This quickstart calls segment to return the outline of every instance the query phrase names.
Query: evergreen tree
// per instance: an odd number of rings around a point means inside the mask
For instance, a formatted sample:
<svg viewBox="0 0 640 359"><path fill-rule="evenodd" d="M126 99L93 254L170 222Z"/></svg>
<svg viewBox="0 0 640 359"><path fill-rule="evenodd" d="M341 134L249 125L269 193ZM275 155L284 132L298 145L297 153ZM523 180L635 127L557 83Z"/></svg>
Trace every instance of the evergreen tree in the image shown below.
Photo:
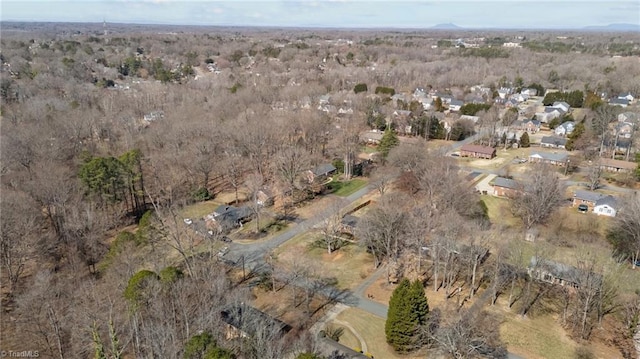
<svg viewBox="0 0 640 359"><path fill-rule="evenodd" d="M520 139L520 147L525 148L531 147L530 146L530 141L529 136L527 132L524 132Z"/></svg>
<svg viewBox="0 0 640 359"><path fill-rule="evenodd" d="M417 281L412 284L409 280L405 278L400 282L398 286L394 291L390 299L387 320L385 324L385 332L387 341L396 351L405 352L413 349L416 343L419 326L426 324L429 311L427 299L424 293L424 289L421 282Z"/></svg>
<svg viewBox="0 0 640 359"><path fill-rule="evenodd" d="M399 139L395 133L392 129L388 127L385 132L380 142L379 146L379 150L383 157L386 158L392 148L397 146L399 143Z"/></svg>
<svg viewBox="0 0 640 359"><path fill-rule="evenodd" d="M408 296L408 300L411 310L411 316L412 322L416 325L425 325L428 317L429 309L428 301L425 294L423 285L421 281L417 280L411 284L409 289Z"/></svg>

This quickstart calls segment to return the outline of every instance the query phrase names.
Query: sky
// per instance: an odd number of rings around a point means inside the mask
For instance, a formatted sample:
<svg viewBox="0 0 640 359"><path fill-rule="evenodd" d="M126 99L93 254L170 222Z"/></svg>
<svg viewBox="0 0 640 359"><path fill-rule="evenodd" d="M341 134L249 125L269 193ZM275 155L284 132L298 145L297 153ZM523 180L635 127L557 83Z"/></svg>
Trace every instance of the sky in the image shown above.
<svg viewBox="0 0 640 359"><path fill-rule="evenodd" d="M346 28L428 28L438 24L450 23L467 28L509 28L514 29L577 28L623 23L640 25L640 0L607 1L585 0L496 0L492 1L470 0L431 1L427 0L400 1L394 0L234 0L219 1L195 0L0 0L0 21L92 22L154 24L226 26L319 27Z"/></svg>

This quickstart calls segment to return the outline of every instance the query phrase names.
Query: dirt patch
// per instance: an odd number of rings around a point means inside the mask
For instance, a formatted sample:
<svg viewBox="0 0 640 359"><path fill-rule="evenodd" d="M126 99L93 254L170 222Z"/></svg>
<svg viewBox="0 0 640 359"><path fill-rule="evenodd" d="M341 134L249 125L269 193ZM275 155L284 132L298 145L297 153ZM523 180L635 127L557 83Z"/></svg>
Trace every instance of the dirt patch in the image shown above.
<svg viewBox="0 0 640 359"><path fill-rule="evenodd" d="M332 254L326 253L322 255L322 260L325 262L334 262L338 261L342 258L344 257L344 253L339 251L335 251L331 253Z"/></svg>

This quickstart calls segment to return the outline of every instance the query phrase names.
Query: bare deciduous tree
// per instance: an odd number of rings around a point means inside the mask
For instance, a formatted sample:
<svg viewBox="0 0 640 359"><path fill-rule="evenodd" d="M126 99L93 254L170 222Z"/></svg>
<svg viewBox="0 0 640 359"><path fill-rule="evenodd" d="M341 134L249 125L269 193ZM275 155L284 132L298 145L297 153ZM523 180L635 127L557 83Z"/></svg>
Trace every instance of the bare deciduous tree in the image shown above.
<svg viewBox="0 0 640 359"><path fill-rule="evenodd" d="M512 201L512 209L515 214L521 218L526 229L530 229L533 225L543 223L547 220L563 201L564 193L564 189L557 175L548 164L538 164L533 166L525 180L519 182L519 190Z"/></svg>

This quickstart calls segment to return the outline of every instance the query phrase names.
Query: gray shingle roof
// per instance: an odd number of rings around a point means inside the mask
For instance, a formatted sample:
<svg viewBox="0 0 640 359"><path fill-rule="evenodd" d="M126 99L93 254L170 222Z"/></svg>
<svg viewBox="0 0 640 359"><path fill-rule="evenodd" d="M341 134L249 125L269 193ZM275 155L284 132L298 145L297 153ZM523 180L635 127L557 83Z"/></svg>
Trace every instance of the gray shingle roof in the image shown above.
<svg viewBox="0 0 640 359"><path fill-rule="evenodd" d="M567 140L568 139L551 136L544 136L541 140L541 144L548 144L556 146L565 146L567 142Z"/></svg>
<svg viewBox="0 0 640 359"><path fill-rule="evenodd" d="M496 186L513 189L518 189L519 186L517 182L511 179L500 177L496 177L493 181L493 185Z"/></svg>
<svg viewBox="0 0 640 359"><path fill-rule="evenodd" d="M591 202L596 202L604 196L603 194L591 191L583 190L576 190L574 194L574 198L575 198Z"/></svg>
<svg viewBox="0 0 640 359"><path fill-rule="evenodd" d="M336 171L336 167L332 164L330 163L326 163L324 164L318 165L317 167L312 170L312 172L315 176L319 176L326 175L334 171Z"/></svg>

